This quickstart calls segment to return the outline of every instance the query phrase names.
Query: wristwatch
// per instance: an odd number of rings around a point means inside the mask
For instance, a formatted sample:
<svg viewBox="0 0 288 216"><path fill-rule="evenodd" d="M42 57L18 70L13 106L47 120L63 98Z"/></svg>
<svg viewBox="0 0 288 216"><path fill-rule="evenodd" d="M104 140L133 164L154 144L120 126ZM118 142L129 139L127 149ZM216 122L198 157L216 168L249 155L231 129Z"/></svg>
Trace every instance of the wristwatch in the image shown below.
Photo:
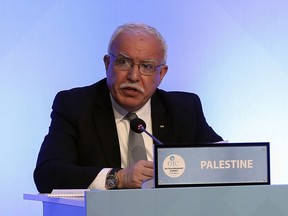
<svg viewBox="0 0 288 216"><path fill-rule="evenodd" d="M121 169L119 168L113 168L109 173L106 178L105 186L107 190L113 189L117 189L118 188L119 180L117 174L117 172Z"/></svg>

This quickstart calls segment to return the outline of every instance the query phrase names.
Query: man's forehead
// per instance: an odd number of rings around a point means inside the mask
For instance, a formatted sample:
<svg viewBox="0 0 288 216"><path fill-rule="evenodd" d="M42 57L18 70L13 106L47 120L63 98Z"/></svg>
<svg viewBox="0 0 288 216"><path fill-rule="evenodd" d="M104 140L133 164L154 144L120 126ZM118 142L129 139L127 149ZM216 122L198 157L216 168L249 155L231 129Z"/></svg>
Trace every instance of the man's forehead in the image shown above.
<svg viewBox="0 0 288 216"><path fill-rule="evenodd" d="M160 48L161 48L161 44L159 40L152 34L130 34L122 33L117 36L112 44L111 48L113 49L123 47L136 45L143 44L148 43L146 44L151 44L155 49ZM141 48L144 50L145 46ZM145 48L148 48L151 46L147 47Z"/></svg>
<svg viewBox="0 0 288 216"><path fill-rule="evenodd" d="M151 33L147 34L134 34L126 33L123 32L117 36L112 44L111 43L111 48L110 52L114 54L115 55L119 55L120 53L133 58L137 58L134 60L154 60L160 58L162 58L163 54L163 49L159 40L152 34Z"/></svg>

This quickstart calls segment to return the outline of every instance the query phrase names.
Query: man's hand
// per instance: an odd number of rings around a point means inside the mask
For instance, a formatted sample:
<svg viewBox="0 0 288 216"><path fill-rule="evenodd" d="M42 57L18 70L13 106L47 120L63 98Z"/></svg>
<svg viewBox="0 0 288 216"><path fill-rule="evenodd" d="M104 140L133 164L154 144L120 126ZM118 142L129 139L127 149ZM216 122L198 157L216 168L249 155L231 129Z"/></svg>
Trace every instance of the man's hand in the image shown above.
<svg viewBox="0 0 288 216"><path fill-rule="evenodd" d="M154 173L154 163L150 161L142 160L140 160L132 166L122 169L121 170L117 172L117 174L119 181L118 188L141 188L142 182L145 180L151 179L153 177Z"/></svg>

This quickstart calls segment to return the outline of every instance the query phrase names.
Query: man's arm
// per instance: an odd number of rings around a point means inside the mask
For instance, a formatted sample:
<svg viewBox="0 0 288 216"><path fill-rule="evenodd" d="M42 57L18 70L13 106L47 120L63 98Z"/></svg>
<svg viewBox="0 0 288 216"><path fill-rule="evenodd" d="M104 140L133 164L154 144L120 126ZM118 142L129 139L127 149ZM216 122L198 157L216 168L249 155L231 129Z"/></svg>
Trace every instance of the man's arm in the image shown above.
<svg viewBox="0 0 288 216"><path fill-rule="evenodd" d="M60 92L55 98L53 105L53 110L51 114L51 124L49 128L49 131L43 142L39 153L36 167L34 173L34 180L38 190L42 193L48 193L55 189L88 188L102 168L107 167L116 166L116 164L109 164L109 158L105 158L101 148L100 141L94 126L95 123L89 111L91 107L90 103L84 101L76 101L80 98L83 98L81 94L79 97L67 92ZM116 153L111 152L111 157Z"/></svg>

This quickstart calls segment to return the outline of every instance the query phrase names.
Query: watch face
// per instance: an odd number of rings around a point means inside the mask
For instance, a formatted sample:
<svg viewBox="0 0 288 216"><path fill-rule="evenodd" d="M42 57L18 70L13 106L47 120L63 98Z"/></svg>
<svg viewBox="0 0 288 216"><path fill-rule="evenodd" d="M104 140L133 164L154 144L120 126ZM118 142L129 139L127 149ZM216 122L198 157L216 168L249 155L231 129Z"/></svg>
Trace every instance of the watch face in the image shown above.
<svg viewBox="0 0 288 216"><path fill-rule="evenodd" d="M118 179L116 175L108 175L106 179L106 188L108 189L112 189L117 188L118 184Z"/></svg>

